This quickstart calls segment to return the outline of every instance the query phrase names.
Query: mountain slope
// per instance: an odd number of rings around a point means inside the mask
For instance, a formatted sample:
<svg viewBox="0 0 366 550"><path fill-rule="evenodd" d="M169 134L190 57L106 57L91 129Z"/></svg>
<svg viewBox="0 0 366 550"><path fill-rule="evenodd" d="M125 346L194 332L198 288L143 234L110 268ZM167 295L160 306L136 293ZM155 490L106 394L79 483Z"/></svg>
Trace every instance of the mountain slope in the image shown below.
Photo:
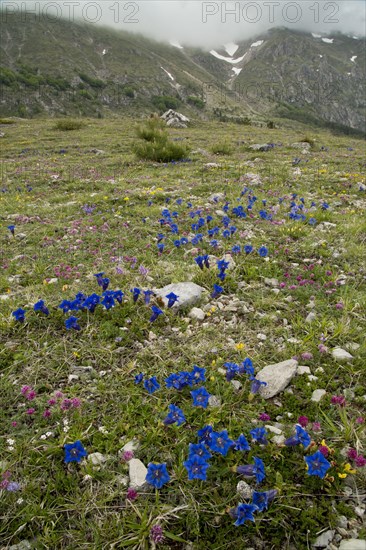
<svg viewBox="0 0 366 550"><path fill-rule="evenodd" d="M365 61L365 40L338 34L328 37L281 29L270 30L257 38L227 45L209 52L194 48L183 48L151 41L139 35L60 20L53 22L30 18L25 22L15 14L4 25L0 43L2 64L0 75L2 90L0 108L3 115L33 116L38 114L102 116L115 113L144 113L173 107L191 113L215 114L224 119L250 117L264 120L274 117L296 118L304 122L329 123L364 130L366 102L363 84L366 78Z"/></svg>

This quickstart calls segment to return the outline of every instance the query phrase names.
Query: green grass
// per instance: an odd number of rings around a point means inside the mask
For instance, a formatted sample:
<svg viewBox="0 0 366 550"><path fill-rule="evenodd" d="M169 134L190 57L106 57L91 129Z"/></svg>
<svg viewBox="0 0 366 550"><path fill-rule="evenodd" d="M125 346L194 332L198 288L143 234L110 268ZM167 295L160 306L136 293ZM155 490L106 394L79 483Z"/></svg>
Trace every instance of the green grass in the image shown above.
<svg viewBox="0 0 366 550"><path fill-rule="evenodd" d="M134 153L136 119L111 120L86 119L81 132L55 132L53 120L20 120L8 127L2 149L3 163L0 203L2 257L0 279L0 475L8 471L21 488L16 492L2 491L0 501L0 540L7 547L27 539L35 549L151 548L151 527L160 524L166 537L160 548L184 549L189 541L194 550L252 548L307 549L320 531L335 527L337 515L345 515L362 538L362 520L353 512L358 500L347 497L346 484L355 483L354 494L366 494L365 467L343 479L338 477L348 459L341 452L351 446L365 453L365 425L355 421L365 415L365 292L364 263L366 238L364 177L362 173L364 142L288 122L278 129L246 127L244 143L222 158L212 153L215 144L243 142L242 128L236 124L206 123L198 127L168 131L170 142L189 146L191 162L165 164L138 160ZM332 466L325 481L306 474L303 448L277 446L270 433L268 447L252 443L250 452L213 456L206 481L189 481L184 467L189 443L197 442L197 430L210 423L216 431L226 429L233 439L264 423L257 421L262 411L270 415L269 426L280 421L285 438L293 434L297 417L306 414L315 452L323 439L331 449ZM297 356L317 379L301 375L293 379L289 388L273 399L249 398L250 382L245 376L238 392L222 373L223 363L251 358L257 373L263 366ZM198 305L207 313L204 321L191 321L188 309L175 313L166 309L156 322L149 323L151 311L141 298L134 305L130 289L137 287L147 289L190 279L208 290ZM267 477L259 490L277 488L278 495L265 512L256 514L256 521L237 528L227 511L242 501L235 489L240 477L234 467L251 462L254 455L264 459ZM107 311L99 305L94 314L77 311L81 331L66 331L60 301L73 298L76 293L101 293L93 274L103 270L110 279L110 288L125 291L123 304ZM144 463L165 461L172 480L158 492L147 485L133 502L127 499L128 464L121 459L120 448L134 438L140 443L134 455ZM163 208L178 212L179 237L192 234L189 201L193 210L214 218L209 227L220 226L226 200L231 221L238 229L228 240L220 235L178 248L173 243L178 236L159 224ZM171 373L191 369L195 364L206 369L206 389L222 402L217 408L193 408L189 387L179 392L165 387L164 379ZM213 259L210 269L200 270L193 259L199 254L211 254L221 259L236 244L249 244L256 250L264 244L269 250L269 259L239 253L223 284L224 292L218 300L209 298L214 283L219 283ZM65 464L63 445L80 439L89 454L100 452L107 459L103 465ZM246 173L258 173L262 183L251 188L257 199L252 210L253 217L235 218L230 209L241 204L246 209L248 192L241 197ZM287 218L293 193L304 200L307 209L314 200L317 209L306 213L319 222L314 226ZM301 175L294 175L293 158L299 154L289 144L303 140L306 134L318 145L300 162ZM81 407L63 411L55 405L49 418L42 415L57 390L67 398L81 398ZM171 402L182 408L188 421L180 427L162 424ZM162 388L151 396L133 380L140 371L159 380ZM337 363L329 352L337 346L351 350L353 362ZM248 145L267 142L283 143L267 153L249 151ZM43 298L50 311L49 317L32 311L33 304ZM331 395L342 395L345 389L347 408L341 409L331 404ZM31 385L37 394L33 402L25 400L20 391L23 385ZM25 323L16 323L10 314L20 306L27 310ZM273 277L286 284L276 294L263 279ZM78 379L69 379L77 367L92 366L92 372ZM328 392L319 405L310 400L313 390L323 388ZM311 323L304 322L313 296L317 318ZM165 251L158 256L155 236L164 232ZM271 210L276 224L258 217L259 209ZM226 194L217 204L209 199L214 191ZM318 347L323 336L329 351L321 353ZM322 432L311 431L312 422L321 422ZM220 241L216 250L208 244L214 237ZM301 287L298 278L315 281ZM329 211L319 209L324 200L330 205ZM37 409L32 416L24 413L30 407ZM257 338L259 332L268 336L264 342ZM322 230L321 222L336 224ZM15 224L15 237L6 229ZM208 163L218 163L220 167L204 167Z"/></svg>

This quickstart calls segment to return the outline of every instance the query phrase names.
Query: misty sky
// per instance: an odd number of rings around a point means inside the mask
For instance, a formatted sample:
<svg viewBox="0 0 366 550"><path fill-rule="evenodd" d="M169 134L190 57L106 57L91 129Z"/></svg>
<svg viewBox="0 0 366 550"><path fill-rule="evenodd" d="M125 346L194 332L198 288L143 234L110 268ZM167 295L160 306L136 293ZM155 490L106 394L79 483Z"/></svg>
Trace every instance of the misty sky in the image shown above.
<svg viewBox="0 0 366 550"><path fill-rule="evenodd" d="M366 21L365 17L366 0L299 0L295 1L277 0L243 1L163 0L49 0L1 0L2 7L11 10L24 10L26 6L41 17L56 18L61 17L71 20L80 19L93 24L103 24L134 32L140 32L150 37L163 41L175 41L179 43L200 46L209 48L237 40L251 38L272 27L283 26L290 28L310 31L315 33L330 34L334 31L340 31L348 34L365 35Z"/></svg>

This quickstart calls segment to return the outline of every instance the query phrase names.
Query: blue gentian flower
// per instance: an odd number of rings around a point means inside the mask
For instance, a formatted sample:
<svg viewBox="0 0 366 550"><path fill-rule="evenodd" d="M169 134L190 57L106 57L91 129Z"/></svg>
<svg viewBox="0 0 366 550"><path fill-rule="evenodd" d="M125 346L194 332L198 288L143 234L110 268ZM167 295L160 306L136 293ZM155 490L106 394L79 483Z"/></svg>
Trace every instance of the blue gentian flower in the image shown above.
<svg viewBox="0 0 366 550"><path fill-rule="evenodd" d="M197 264L202 271L204 267L203 259L203 256L200 255L195 258L194 259L194 260Z"/></svg>
<svg viewBox="0 0 366 550"><path fill-rule="evenodd" d="M231 234L230 230L227 229L222 232L222 236L225 238L229 238L231 235Z"/></svg>
<svg viewBox="0 0 366 550"><path fill-rule="evenodd" d="M267 435L267 431L264 427L260 427L254 429L250 431L250 434L253 440L259 444L266 445L268 444L268 441L266 437Z"/></svg>
<svg viewBox="0 0 366 550"><path fill-rule="evenodd" d="M218 246L218 242L215 238L214 240L210 241L210 245L214 248L216 248Z"/></svg>
<svg viewBox="0 0 366 550"><path fill-rule="evenodd" d="M152 294L153 296L153 291L151 290L142 291L144 292L144 303L147 305L149 305L151 298Z"/></svg>
<svg viewBox="0 0 366 550"><path fill-rule="evenodd" d="M152 322L153 322L157 319L159 315L163 314L163 311L159 308L158 307L153 305L151 308L152 312L152 314L149 321Z"/></svg>
<svg viewBox="0 0 366 550"><path fill-rule="evenodd" d="M200 389L194 390L190 392L192 396L193 400L193 405L196 406L200 406L204 408L207 408L208 402L210 395L204 387L201 387Z"/></svg>
<svg viewBox="0 0 366 550"><path fill-rule="evenodd" d="M258 507L253 504L245 504L241 503L235 508L230 510L230 515L236 520L234 524L236 526L244 525L245 521L250 521L254 522L255 520L253 513L257 511Z"/></svg>
<svg viewBox="0 0 366 550"><path fill-rule="evenodd" d="M259 380L254 377L250 379L252 380L251 388L250 392L253 394L257 394L258 393L261 386L266 386L267 384L266 382L262 381Z"/></svg>
<svg viewBox="0 0 366 550"><path fill-rule="evenodd" d="M259 512L262 512L268 508L268 506L269 502L273 500L277 494L277 490L273 489L268 491L260 492L254 491L252 497L252 501L255 506L257 506Z"/></svg>
<svg viewBox="0 0 366 550"><path fill-rule="evenodd" d="M209 224L213 219L214 218L210 215L209 214L206 218L206 223Z"/></svg>
<svg viewBox="0 0 366 550"><path fill-rule="evenodd" d="M188 479L191 480L196 479L207 480L207 470L210 466L201 456L197 455L192 455L183 463L188 473Z"/></svg>
<svg viewBox="0 0 366 550"><path fill-rule="evenodd" d="M141 291L139 288L134 287L134 288L129 291L133 294L133 299L134 303L136 303L140 295Z"/></svg>
<svg viewBox="0 0 366 550"><path fill-rule="evenodd" d="M245 358L244 360L239 367L239 374L248 374L250 377L251 381L254 377L254 368L252 360L249 358Z"/></svg>
<svg viewBox="0 0 366 550"><path fill-rule="evenodd" d="M219 271L225 271L229 266L229 262L223 259L219 260L217 260L217 267Z"/></svg>
<svg viewBox="0 0 366 550"><path fill-rule="evenodd" d="M186 245L186 243L187 245L189 241L188 240L186 237L182 237L180 240L182 246Z"/></svg>
<svg viewBox="0 0 366 550"><path fill-rule="evenodd" d="M65 444L64 446L65 456L65 460L64 458L65 463L75 462L79 463L82 459L83 458L87 456L87 452L80 441L81 440L78 440L71 444Z"/></svg>
<svg viewBox="0 0 366 550"><path fill-rule="evenodd" d="M194 365L191 373L191 377L192 385L194 384L198 384L206 381L205 374L206 370L205 368L201 368L196 365Z"/></svg>
<svg viewBox="0 0 366 550"><path fill-rule="evenodd" d="M8 225L7 227L12 235L15 236L15 225Z"/></svg>
<svg viewBox="0 0 366 550"><path fill-rule="evenodd" d="M211 453L207 450L206 446L202 443L196 444L189 443L189 457L196 455L200 456L202 458L207 461L208 460L212 457Z"/></svg>
<svg viewBox="0 0 366 550"><path fill-rule="evenodd" d="M315 218L311 217L308 221L309 225L313 225L312 226L316 225L317 221Z"/></svg>
<svg viewBox="0 0 366 550"><path fill-rule="evenodd" d="M237 466L237 473L241 474L247 477L256 477L257 484L265 479L265 467L263 461L257 457L253 457L254 463L255 464L251 464L243 466Z"/></svg>
<svg viewBox="0 0 366 550"><path fill-rule="evenodd" d="M94 294L91 295L87 297L83 304L83 307L88 309L91 313L94 313L95 310L97 305L100 303L100 296L94 293Z"/></svg>
<svg viewBox="0 0 366 550"><path fill-rule="evenodd" d="M268 248L264 246L261 246L258 250L258 254L262 257L266 257L268 254Z"/></svg>
<svg viewBox="0 0 366 550"><path fill-rule="evenodd" d="M217 276L222 282L224 281L226 277L226 273L224 271L220 271L218 275Z"/></svg>
<svg viewBox="0 0 366 550"><path fill-rule="evenodd" d="M34 306L33 308L35 312L39 311L43 313L48 316L49 315L49 311L45 304L43 300L39 300Z"/></svg>
<svg viewBox="0 0 366 550"><path fill-rule="evenodd" d="M119 290L117 290L113 292L113 297L120 305L122 302L124 294L123 291Z"/></svg>
<svg viewBox="0 0 366 550"><path fill-rule="evenodd" d="M315 453L309 456L304 457L305 460L308 467L308 472L307 470L308 475L314 475L319 477L323 479L325 477L327 470L332 466L329 462L323 455L320 451L316 451Z"/></svg>
<svg viewBox="0 0 366 550"><path fill-rule="evenodd" d="M213 298L217 298L223 291L224 289L220 285L214 284L213 287L213 292L211 293L211 297Z"/></svg>
<svg viewBox="0 0 366 550"><path fill-rule="evenodd" d="M250 245L245 245L244 247L244 251L247 255L251 253L253 251L253 247Z"/></svg>
<svg viewBox="0 0 366 550"><path fill-rule="evenodd" d="M63 300L59 306L57 307L61 309L62 309L63 313L67 313L71 308L71 302L67 300Z"/></svg>
<svg viewBox="0 0 366 550"><path fill-rule="evenodd" d="M181 240L179 239L175 239L177 240L174 240L173 244L178 248L181 246Z"/></svg>
<svg viewBox="0 0 366 550"><path fill-rule="evenodd" d="M69 318L65 320L65 326L67 330L73 329L76 330L81 330L81 327L79 326L77 317L73 316L70 316Z"/></svg>
<svg viewBox="0 0 366 550"><path fill-rule="evenodd" d="M211 439L211 434L213 433L213 429L211 425L207 425L200 429L197 433L199 438L199 442L208 445Z"/></svg>
<svg viewBox="0 0 366 550"><path fill-rule="evenodd" d="M169 407L170 412L167 415L163 421L165 425L169 425L175 423L179 426L187 421L182 410L178 407L173 404L170 404Z"/></svg>
<svg viewBox="0 0 366 550"><path fill-rule="evenodd" d="M167 295L166 296L167 300L168 298L168 303L167 307L170 308L178 301L179 301L179 296L178 296L174 293L172 292Z"/></svg>
<svg viewBox="0 0 366 550"><path fill-rule="evenodd" d="M148 392L150 394L154 393L156 391L160 388L160 385L157 380L155 376L151 377L151 378L144 381L144 387Z"/></svg>
<svg viewBox="0 0 366 550"><path fill-rule="evenodd" d="M294 435L289 438L284 442L286 446L294 446L299 444L303 445L305 449L309 446L311 442L311 438L307 432L300 425L296 425L296 435Z"/></svg>
<svg viewBox="0 0 366 550"><path fill-rule="evenodd" d="M101 286L102 286L102 280L104 273L105 272L102 272L94 274L94 277L96 277L98 285Z"/></svg>
<svg viewBox="0 0 366 550"><path fill-rule="evenodd" d="M240 245L234 245L232 248L232 253L235 254L239 254L241 250L241 249Z"/></svg>
<svg viewBox="0 0 366 550"><path fill-rule="evenodd" d="M137 384L141 383L141 381L142 381L144 377L144 373L140 372L142 373L138 373L140 374L135 375L134 379L134 383Z"/></svg>
<svg viewBox="0 0 366 550"><path fill-rule="evenodd" d="M110 281L110 279L106 277L106 278L101 279L101 283L100 287L101 286L103 291L106 291L109 285Z"/></svg>
<svg viewBox="0 0 366 550"><path fill-rule="evenodd" d="M23 308L18 308L18 309L12 312L12 316L14 317L16 321L23 322L24 323L26 310L22 309Z"/></svg>
<svg viewBox="0 0 366 550"><path fill-rule="evenodd" d="M149 463L146 476L146 481L157 489L161 489L163 485L170 481L170 477L167 470L166 463L158 464Z"/></svg>
<svg viewBox="0 0 366 550"><path fill-rule="evenodd" d="M115 302L113 297L112 295L108 293L107 295L105 292L104 297L104 298L101 302L102 305L108 310L115 306Z"/></svg>
<svg viewBox="0 0 366 550"><path fill-rule="evenodd" d="M222 430L221 432L217 432L213 431L211 435L210 440L208 444L209 447L212 451L217 452L224 456L226 456L230 448L233 446L234 442L229 438L227 430Z"/></svg>
<svg viewBox="0 0 366 550"><path fill-rule="evenodd" d="M176 204L181 205L183 201L183 199L182 198L178 198L177 200L176 198Z"/></svg>
<svg viewBox="0 0 366 550"><path fill-rule="evenodd" d="M225 362L223 365L224 368L226 368L226 380L229 381L230 381L235 378L235 377L239 372L239 367L236 363L230 362Z"/></svg>
<svg viewBox="0 0 366 550"><path fill-rule="evenodd" d="M157 247L159 252L161 253L164 251L164 247L165 248L163 243L158 243Z"/></svg>
<svg viewBox="0 0 366 550"><path fill-rule="evenodd" d="M239 451L249 451L251 448L246 438L243 434L240 434L240 435L236 441L234 441L234 450Z"/></svg>
<svg viewBox="0 0 366 550"><path fill-rule="evenodd" d="M165 235L160 233L157 236L157 243L160 243L165 237Z"/></svg>

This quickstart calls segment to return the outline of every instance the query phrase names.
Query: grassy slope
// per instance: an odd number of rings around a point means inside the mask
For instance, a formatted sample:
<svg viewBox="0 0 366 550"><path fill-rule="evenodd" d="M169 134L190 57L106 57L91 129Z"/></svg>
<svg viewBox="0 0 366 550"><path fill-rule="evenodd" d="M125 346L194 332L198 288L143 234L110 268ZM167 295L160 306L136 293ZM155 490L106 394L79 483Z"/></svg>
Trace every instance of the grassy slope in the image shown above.
<svg viewBox="0 0 366 550"><path fill-rule="evenodd" d="M232 143L234 154L224 157L191 153L192 163L165 166L135 161L131 153L134 119L109 121L88 120L80 131L59 133L53 129L54 122L18 120L15 125L3 126L3 191L0 198L2 265L0 292L9 298L1 302L0 326L2 345L0 356L1 471L9 470L23 488L17 493L2 492L0 538L5 545L35 539L35 548L148 548L150 525L161 523L167 535L192 541L194 549L282 548L304 549L317 532L334 525L336 514L346 514L354 527L362 528L353 509L355 502L345 497L345 484L357 485L359 493L365 493L365 473L339 480L345 460L339 451L350 444L362 452L364 428L355 424L355 417L365 416L365 284L363 263L365 255L365 194L360 189L364 142L317 131L315 148L306 157L288 146L310 132L300 125L271 130L212 123L171 133L172 138L185 138L193 150L210 148L218 142ZM182 232L189 232L191 222L185 201L181 207L174 203L178 196L216 217L215 210L224 206L207 203L212 191L224 192L233 208L245 184L238 179L248 171L260 174L263 184L253 190L258 197L253 219L235 220L239 231L215 253L219 257L235 243L269 246L269 262L255 255L235 257L236 266L224 282L225 294L219 301L203 299L214 307L203 323L194 324L183 314L168 313L150 326L148 309L141 303L133 304L128 290L135 286L147 288L190 279L211 291L216 270L200 272L191 254L174 247L168 231L164 255L157 256L155 237L161 230L158 222L167 197L174 201L168 206L179 211L178 224ZM302 450L252 444L251 453L231 453L226 459L215 455L206 482L188 481L183 464L189 442L196 442L196 431L208 422L218 429L227 429L232 437L248 433L263 410L274 420L280 414L286 436L293 433L293 423L301 413L322 424L322 433L310 433L318 445L323 437L334 452L333 482L306 476ZM217 369L225 362L251 357L257 371L265 365L307 352L313 353L314 358L305 362L318 379L310 382L305 375L294 378L291 393L283 392L276 400L248 399L249 386L245 379L238 394ZM250 462L253 454L262 457L268 470L263 489L277 487L281 492L268 511L257 515L256 523L237 528L226 512L240 501L235 489L240 477L231 470L236 464ZM94 315L79 314L81 332L65 332L63 315L56 305L80 292L99 292L93 274L103 270L111 278L111 289L120 288L126 293L125 304L108 312L98 309ZM133 503L126 500L126 488L122 482L128 470L117 451L135 436L141 443L136 455L144 462L166 462L173 481L157 494L146 488ZM262 198L267 198L267 208L295 192L309 204L325 199L331 207L326 213L317 208L313 217L337 224L326 231L287 219L288 198L275 218L286 222L277 226L258 218ZM207 368L207 390L221 398L221 406L204 410L192 407L189 393L164 389L164 377L173 372L190 369L194 364ZM100 470L89 463L69 468L63 463L63 444L80 438L89 453L100 452L109 459ZM263 283L263 277L282 277L287 271L295 284L297 274L304 275L304 258L314 258L315 287L285 288L277 295ZM41 416L47 401L57 390L82 399L81 411L62 413L55 409L49 420ZM359 343L353 363L337 364L330 355L317 352L322 333L329 348ZM184 408L187 425L164 427L162 421L171 402ZM151 396L132 379L140 371L157 376L163 388ZM330 396L349 388L354 392L343 415L330 402ZM74 365L93 366L96 377L72 382L67 381ZM282 144L269 153L250 153L248 145L267 141ZM50 319L31 312L32 304L43 297L50 308ZM311 294L315 296L317 319L310 326L304 323ZM63 262L72 268L54 284L43 284ZM19 393L24 383L34 386L38 396L30 405ZM10 312L20 306L27 308L27 321L24 325L13 322ZM326 294L323 283L338 280L343 273L347 276L345 286L336 286L335 294ZM327 394L319 406L309 400L315 388L326 388ZM24 237L8 238L6 226L12 222ZM292 158L302 156L300 177L293 175ZM161 548L184 549L184 543L168 540ZM204 162L218 162L222 168L204 170ZM23 404L37 408L33 417L26 416ZM149 269L150 281L138 272L140 264ZM84 204L97 206L90 216L82 210ZM237 312L220 309L236 301ZM200 252L213 252L205 238ZM263 345L257 339L258 332L268 335ZM246 346L241 352L234 346L241 341ZM132 256L138 259L134 268L128 260ZM334 307L339 301L345 305L342 311ZM95 148L105 152L97 155L91 151ZM66 432L64 418L70 419Z"/></svg>

